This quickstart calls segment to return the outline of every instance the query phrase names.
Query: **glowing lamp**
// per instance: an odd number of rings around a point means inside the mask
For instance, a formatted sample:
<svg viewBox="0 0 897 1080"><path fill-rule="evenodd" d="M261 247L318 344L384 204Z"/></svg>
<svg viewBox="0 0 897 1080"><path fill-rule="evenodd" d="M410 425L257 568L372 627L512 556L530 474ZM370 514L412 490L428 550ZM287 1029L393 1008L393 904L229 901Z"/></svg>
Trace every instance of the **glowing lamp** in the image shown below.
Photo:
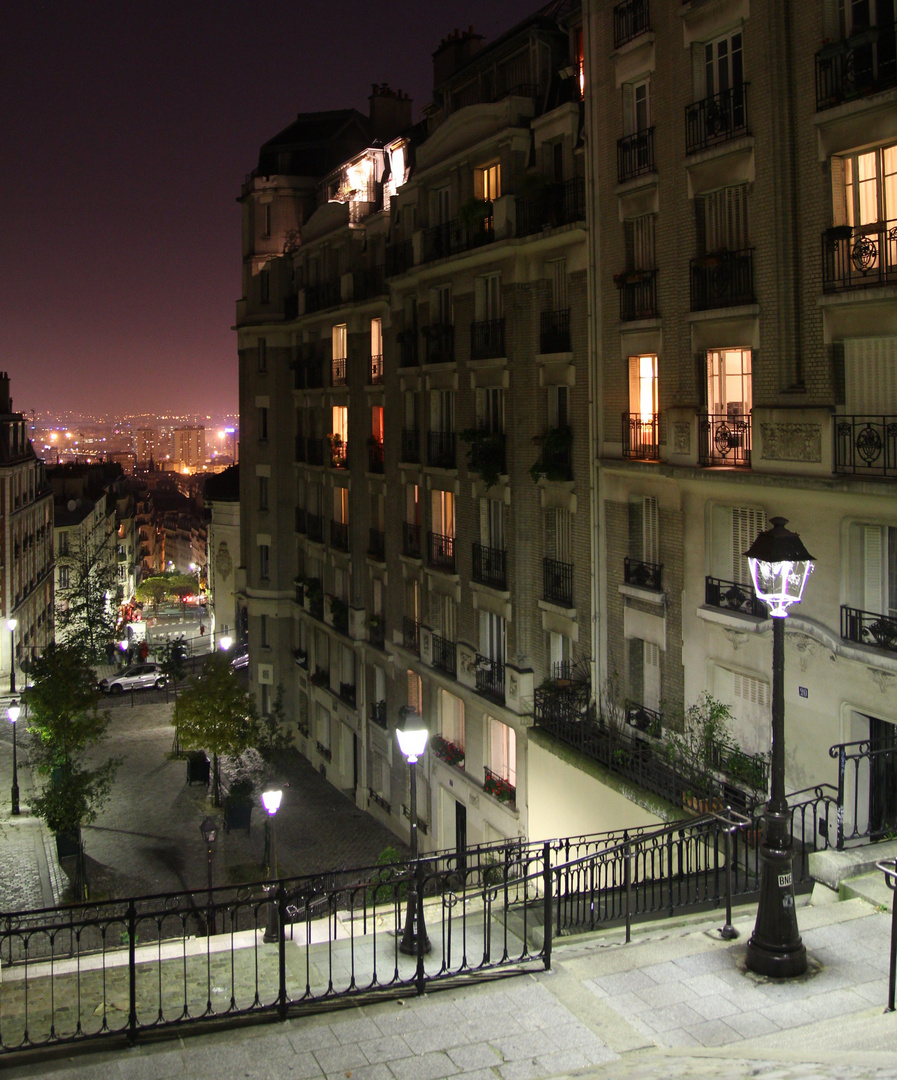
<svg viewBox="0 0 897 1080"><path fill-rule="evenodd" d="M8 719L12 724L16 724L21 713L21 708L17 701L13 700L7 710Z"/></svg>
<svg viewBox="0 0 897 1080"><path fill-rule="evenodd" d="M801 601L806 580L814 566L813 559L801 541L799 535L786 529L787 519L774 516L769 530L759 534L745 554L748 560L756 595L767 604L771 617L782 618L788 616L788 606Z"/></svg>
<svg viewBox="0 0 897 1080"><path fill-rule="evenodd" d="M233 643L233 639L228 635L224 635L220 640L219 645L222 650L226 651L230 649Z"/></svg>
<svg viewBox="0 0 897 1080"><path fill-rule="evenodd" d="M428 730L422 725L418 727L409 727L406 722L405 730L397 729L396 734L401 752L409 764L414 764L423 754L426 747L428 736Z"/></svg>
<svg viewBox="0 0 897 1080"><path fill-rule="evenodd" d="M282 797L282 790L278 789L264 791L261 796L263 804L268 814L273 817L277 812L281 803Z"/></svg>

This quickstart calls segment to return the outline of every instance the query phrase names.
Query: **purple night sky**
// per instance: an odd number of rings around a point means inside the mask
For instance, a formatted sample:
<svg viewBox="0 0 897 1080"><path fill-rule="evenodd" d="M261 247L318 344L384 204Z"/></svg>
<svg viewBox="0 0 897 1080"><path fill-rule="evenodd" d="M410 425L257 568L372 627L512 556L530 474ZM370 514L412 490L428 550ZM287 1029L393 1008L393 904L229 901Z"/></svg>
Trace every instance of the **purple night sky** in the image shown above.
<svg viewBox="0 0 897 1080"><path fill-rule="evenodd" d="M33 0L4 10L2 81L4 152L0 369L10 373L14 407L19 411L104 413L165 412L223 413L237 408L236 339L231 329L240 288L240 212L236 201L244 175L256 165L258 147L303 111L354 107L366 113L371 83L387 82L413 96L415 121L432 91L432 53L446 34L471 25L489 41L539 8L539 0L456 0L446 5L415 0L314 0L90 0Z"/></svg>

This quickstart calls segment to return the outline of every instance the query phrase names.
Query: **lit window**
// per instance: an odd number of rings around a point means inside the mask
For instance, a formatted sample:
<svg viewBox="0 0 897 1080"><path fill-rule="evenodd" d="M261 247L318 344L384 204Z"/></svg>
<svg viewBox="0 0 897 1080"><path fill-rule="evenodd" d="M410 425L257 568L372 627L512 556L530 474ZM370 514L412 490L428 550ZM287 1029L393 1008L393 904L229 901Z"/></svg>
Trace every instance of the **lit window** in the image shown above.
<svg viewBox="0 0 897 1080"><path fill-rule="evenodd" d="M496 162L475 171L474 182L475 197L487 201L493 201L501 196L500 163Z"/></svg>
<svg viewBox="0 0 897 1080"><path fill-rule="evenodd" d="M513 728L495 719L490 717L489 722L490 746L490 768L493 773L507 781L512 787L516 787L516 733Z"/></svg>

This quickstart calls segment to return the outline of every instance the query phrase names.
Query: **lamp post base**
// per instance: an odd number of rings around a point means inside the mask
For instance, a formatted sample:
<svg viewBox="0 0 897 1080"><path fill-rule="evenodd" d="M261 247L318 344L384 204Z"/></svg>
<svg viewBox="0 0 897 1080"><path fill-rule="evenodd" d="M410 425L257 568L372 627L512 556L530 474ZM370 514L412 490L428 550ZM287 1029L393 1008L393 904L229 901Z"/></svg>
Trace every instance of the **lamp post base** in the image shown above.
<svg viewBox="0 0 897 1080"><path fill-rule="evenodd" d="M20 814L20 809L19 788L17 784L14 784L11 789L11 815L16 816Z"/></svg>
<svg viewBox="0 0 897 1080"><path fill-rule="evenodd" d="M422 917L418 928L416 915L418 904L417 892L410 892L403 935L399 945L399 951L405 955L417 955L419 951L424 954L430 953L432 947ZM423 945L418 945L421 938Z"/></svg>
<svg viewBox="0 0 897 1080"><path fill-rule="evenodd" d="M804 974L807 969L806 949L801 940L797 923L792 876L792 850L790 844L782 850L768 848L765 841L759 849L760 869L760 894L754 931L747 945L746 967L754 973L775 978L789 978Z"/></svg>

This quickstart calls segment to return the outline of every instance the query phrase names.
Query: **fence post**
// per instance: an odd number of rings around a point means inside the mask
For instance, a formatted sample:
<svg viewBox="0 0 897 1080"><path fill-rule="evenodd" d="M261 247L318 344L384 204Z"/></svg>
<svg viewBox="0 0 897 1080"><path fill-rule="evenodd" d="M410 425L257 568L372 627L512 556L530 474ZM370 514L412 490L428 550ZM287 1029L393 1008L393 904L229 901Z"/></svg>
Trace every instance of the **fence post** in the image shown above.
<svg viewBox="0 0 897 1080"><path fill-rule="evenodd" d="M546 842L543 846L543 920L544 924L543 945L543 960L545 970L550 970L551 966L552 936L552 921L553 917L552 908L552 884L550 844Z"/></svg>
<svg viewBox="0 0 897 1080"><path fill-rule="evenodd" d="M128 1040L131 1045L136 1044L138 1023L136 1007L136 962L135 958L136 942L136 907L132 898L128 904L127 914L128 932L129 1004L128 1033Z"/></svg>
<svg viewBox="0 0 897 1080"><path fill-rule="evenodd" d="M843 850L844 838L844 795L846 764L846 751L843 745L839 749L838 780L837 809L837 828L836 847L838 851Z"/></svg>
<svg viewBox="0 0 897 1080"><path fill-rule="evenodd" d="M285 922L286 916L286 897L283 879L278 882L276 900L278 911L278 944L279 980L278 1003L278 1014L281 1020L286 1020L287 1016L286 960Z"/></svg>
<svg viewBox="0 0 897 1080"><path fill-rule="evenodd" d="M726 918L724 926L719 930L720 936L723 940L731 940L739 936L732 923L731 909L732 905L732 867L733 845L733 833L731 827L725 829L725 853L726 865L725 869L726 883Z"/></svg>
<svg viewBox="0 0 897 1080"><path fill-rule="evenodd" d="M625 913L626 925L625 940L627 944L631 941L631 924L632 862L632 848L631 843L627 840L626 847L626 851L624 863L625 889Z"/></svg>
<svg viewBox="0 0 897 1080"><path fill-rule="evenodd" d="M416 991L419 997L425 993L425 976L424 961L425 949L428 945L428 940L424 928L423 867L423 861L419 859L415 863L416 895L417 910L416 915L417 960L416 973Z"/></svg>

